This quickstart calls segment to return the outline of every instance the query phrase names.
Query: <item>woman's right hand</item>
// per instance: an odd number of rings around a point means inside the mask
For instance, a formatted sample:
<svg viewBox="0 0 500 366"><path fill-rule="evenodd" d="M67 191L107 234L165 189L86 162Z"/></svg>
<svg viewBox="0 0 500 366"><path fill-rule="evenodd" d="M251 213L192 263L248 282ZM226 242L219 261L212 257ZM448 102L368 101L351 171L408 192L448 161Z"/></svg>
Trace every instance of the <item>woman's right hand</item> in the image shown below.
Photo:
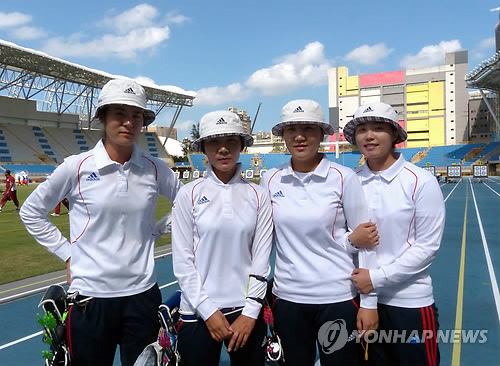
<svg viewBox="0 0 500 366"><path fill-rule="evenodd" d="M375 223L367 222L368 223L363 223L357 226L355 230L348 237L350 242L357 248L372 248L379 245L379 237L377 229Z"/></svg>
<svg viewBox="0 0 500 366"><path fill-rule="evenodd" d="M221 311L218 310L210 316L206 321L206 324L211 336L215 341L220 342L232 336L232 332L230 330L230 325L224 315Z"/></svg>

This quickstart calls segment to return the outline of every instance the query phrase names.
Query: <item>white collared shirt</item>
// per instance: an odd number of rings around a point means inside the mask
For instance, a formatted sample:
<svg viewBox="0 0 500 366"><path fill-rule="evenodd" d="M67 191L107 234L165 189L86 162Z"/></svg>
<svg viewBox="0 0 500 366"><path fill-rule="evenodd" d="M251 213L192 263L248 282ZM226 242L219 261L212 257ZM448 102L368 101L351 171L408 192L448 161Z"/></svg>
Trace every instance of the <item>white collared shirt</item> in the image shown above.
<svg viewBox="0 0 500 366"><path fill-rule="evenodd" d="M371 279L377 293L379 303L402 307L414 308L428 306L434 303L431 277L427 271L439 248L445 224L445 208L442 193L434 176L428 172L406 161L401 153L398 159L390 168L374 174L366 164L356 170L371 209L371 216L377 226L380 238L380 244L376 249L379 268L370 272Z"/></svg>
<svg viewBox="0 0 500 366"><path fill-rule="evenodd" d="M218 309L244 306L242 314L254 318L258 317L261 307L260 303L246 297L264 298L267 284L248 275L253 274L267 278L270 272L269 260L272 244L272 210L268 196L262 188L240 177L241 165L240 163L234 176L226 185L220 181L208 163L206 177L198 179L186 185L180 190L174 203L172 227L172 243L174 271L182 291L180 308L183 314L196 314L206 320Z"/></svg>
<svg viewBox="0 0 500 366"><path fill-rule="evenodd" d="M357 293L351 278L357 251L347 243L347 235L360 224L369 221L369 213L363 191L353 170L330 161L324 156L314 171L307 175L295 173L290 162L279 167L269 170L261 180L261 184L271 197L277 249L273 293L280 298L297 303L317 304L336 303L352 299ZM365 305L362 297L362 307L376 308L376 298ZM374 258L374 251L359 251L360 261L364 263L361 253L369 253Z"/></svg>
<svg viewBox="0 0 500 366"><path fill-rule="evenodd" d="M20 215L29 233L41 244L65 262L71 256L71 275L72 281L69 292L78 291L83 295L105 298L138 294L150 288L156 283L154 268L155 215L157 200L160 194L173 201L181 185L172 170L162 161L144 153L135 146L130 160L123 165L113 161L109 157L102 142L100 140L93 149L84 153L68 157L45 182L39 185L23 204ZM46 215L64 198L69 199L70 241L68 241Z"/></svg>

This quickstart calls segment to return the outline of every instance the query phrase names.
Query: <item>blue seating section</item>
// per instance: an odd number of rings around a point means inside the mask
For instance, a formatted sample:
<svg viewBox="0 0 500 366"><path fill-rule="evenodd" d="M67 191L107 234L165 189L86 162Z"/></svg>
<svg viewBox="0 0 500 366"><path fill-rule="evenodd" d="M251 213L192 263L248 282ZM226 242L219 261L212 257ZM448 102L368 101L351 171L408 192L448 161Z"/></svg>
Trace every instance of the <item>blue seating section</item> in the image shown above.
<svg viewBox="0 0 500 366"><path fill-rule="evenodd" d="M55 166L47 165L40 165L18 164L3 164L3 168L6 169L13 171L11 172L22 171L26 171L29 173L43 173L50 174L54 171L56 167Z"/></svg>
<svg viewBox="0 0 500 366"><path fill-rule="evenodd" d="M41 150L48 156L54 158L52 159L56 160L55 155L52 148L48 143L48 141L44 133L41 129L41 128L36 126L32 126L31 128L40 145Z"/></svg>
<svg viewBox="0 0 500 366"><path fill-rule="evenodd" d="M5 142L5 137L2 129L0 129L0 141L2 141L2 146L1 144L0 147L0 161L9 162L13 161L12 160L12 156L11 158L10 152L8 148L7 143L3 142L4 140Z"/></svg>
<svg viewBox="0 0 500 366"><path fill-rule="evenodd" d="M86 139L81 130L75 129L73 131L74 137L79 148L80 152L88 151L90 148Z"/></svg>
<svg viewBox="0 0 500 366"><path fill-rule="evenodd" d="M406 161L410 162L411 160L418 152L423 151L427 148L423 148L418 147L420 148L407 148L397 149L397 152L399 152L402 154Z"/></svg>
<svg viewBox="0 0 500 366"><path fill-rule="evenodd" d="M206 169L203 163L205 156L204 154L191 154L190 156L195 170L203 171L206 170Z"/></svg>
<svg viewBox="0 0 500 366"><path fill-rule="evenodd" d="M144 135L146 136L147 144L147 152L152 156L157 157L159 156L158 151L156 147L156 141L154 135L154 133L150 132L145 132Z"/></svg>
<svg viewBox="0 0 500 366"><path fill-rule="evenodd" d="M454 164L452 163L460 164L463 158L455 158L451 157L452 153L464 147L470 145L455 145L453 146L440 146L432 147L429 151L427 155L421 161L416 164L419 166L424 166L428 163L433 166L446 166ZM464 150L459 152L459 155L462 155ZM468 151L472 151L471 147Z"/></svg>
<svg viewBox="0 0 500 366"><path fill-rule="evenodd" d="M475 161L479 160L487 155L491 152L496 149L500 146L500 142L492 142L488 144L487 144L481 152L476 156L472 159L467 161L462 165L467 166L468 166L472 165Z"/></svg>
<svg viewBox="0 0 500 366"><path fill-rule="evenodd" d="M259 154L259 156L262 160L262 168L269 169L271 169L279 166L286 163L290 160L291 156L290 154L281 153L277 154L276 153L272 153L270 154Z"/></svg>
<svg viewBox="0 0 500 366"><path fill-rule="evenodd" d="M481 143L473 143L475 144L470 144L464 145L456 150L448 154L448 157L463 160L467 154L471 152L472 150L478 148L480 148L485 145Z"/></svg>
<svg viewBox="0 0 500 366"><path fill-rule="evenodd" d="M333 161L344 166L352 168L355 168L359 166L360 160L362 158L362 154L358 151L349 151L347 152L343 152L339 155L339 159L336 159L335 154L336 153L330 152L325 154L330 161Z"/></svg>

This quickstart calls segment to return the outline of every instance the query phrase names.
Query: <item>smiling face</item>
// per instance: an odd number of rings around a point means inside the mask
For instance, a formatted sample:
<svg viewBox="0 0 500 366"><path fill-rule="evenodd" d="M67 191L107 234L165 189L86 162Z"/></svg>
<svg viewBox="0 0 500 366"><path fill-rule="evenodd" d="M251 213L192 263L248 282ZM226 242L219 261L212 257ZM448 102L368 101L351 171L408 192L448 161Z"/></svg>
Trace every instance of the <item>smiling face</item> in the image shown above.
<svg viewBox="0 0 500 366"><path fill-rule="evenodd" d="M368 122L358 125L355 132L355 138L356 144L362 154L366 156L370 169L380 171L388 168L395 161L395 157L393 156L394 146L397 136L397 131L387 122Z"/></svg>
<svg viewBox="0 0 500 366"><path fill-rule="evenodd" d="M312 124L295 124L285 126L283 130L283 138L292 156L292 164L294 165L294 169L300 171L313 171L321 159L320 159L318 152L319 148L324 136L322 128L318 125ZM295 168L300 165L300 170Z"/></svg>
<svg viewBox="0 0 500 366"><path fill-rule="evenodd" d="M239 159L242 146L240 135L230 135L221 137L209 138L203 141L204 152L208 159L216 175L221 181L225 183L229 182L234 175L236 170L236 165Z"/></svg>

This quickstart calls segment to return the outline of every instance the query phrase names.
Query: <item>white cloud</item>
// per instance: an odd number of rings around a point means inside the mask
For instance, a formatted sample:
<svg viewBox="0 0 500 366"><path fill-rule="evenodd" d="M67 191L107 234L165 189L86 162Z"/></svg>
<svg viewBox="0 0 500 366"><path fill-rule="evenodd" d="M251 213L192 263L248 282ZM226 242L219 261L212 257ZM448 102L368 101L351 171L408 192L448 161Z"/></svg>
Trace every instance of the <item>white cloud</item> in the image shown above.
<svg viewBox="0 0 500 366"><path fill-rule="evenodd" d="M194 105L219 105L228 103L236 101L240 101L246 99L250 95L251 91L239 83L234 83L224 87L215 87L203 88L197 91L197 96L194 100Z"/></svg>
<svg viewBox="0 0 500 366"><path fill-rule="evenodd" d="M479 46L482 49L491 48L495 48L496 44L495 43L495 38L493 37L486 39L480 41Z"/></svg>
<svg viewBox="0 0 500 366"><path fill-rule="evenodd" d="M32 21L32 16L18 12L4 13L6 12L0 12L0 28L10 28L14 26L18 26L23 25L28 23Z"/></svg>
<svg viewBox="0 0 500 366"><path fill-rule="evenodd" d="M23 26L18 28L14 29L9 32L10 36L17 39L26 40L30 40L42 38L46 36L47 34L45 31L39 28L30 26Z"/></svg>
<svg viewBox="0 0 500 366"><path fill-rule="evenodd" d="M188 22L191 22L191 19L181 14L177 11L172 11L167 14L166 19L166 23L169 24L181 25Z"/></svg>
<svg viewBox="0 0 500 366"><path fill-rule="evenodd" d="M100 21L97 25L105 26L116 30L121 33L125 33L138 28L148 27L152 25L154 20L158 15L158 10L152 6L147 4L140 4L132 8L121 13L116 16L107 18Z"/></svg>
<svg viewBox="0 0 500 366"><path fill-rule="evenodd" d="M454 52L462 49L461 43L457 40L453 40L449 41L442 41L437 45L432 45L426 46L421 49L418 54L414 55L408 55L404 57L400 63L401 66L407 69L429 67L439 65L444 63L444 59L445 53Z"/></svg>
<svg viewBox="0 0 500 366"><path fill-rule="evenodd" d="M181 122L176 122L174 128L176 128L178 133L180 132L184 132L191 131L193 124L197 124L199 122L191 120L190 120L186 120Z"/></svg>
<svg viewBox="0 0 500 366"><path fill-rule="evenodd" d="M124 59L135 59L141 51L153 50L170 38L170 28L165 24L154 20L160 15L156 8L147 4L140 4L117 15L106 18L97 22L97 26L107 27L110 31L94 39L89 39L87 34L77 33L64 37L49 38L42 47L43 52L62 58L69 57L92 57L97 58L114 57Z"/></svg>
<svg viewBox="0 0 500 366"><path fill-rule="evenodd" d="M302 50L294 54L287 55L277 60L277 63L270 67L261 69L253 73L246 82L246 85L252 88L260 89L264 95L276 95L284 92L288 92L299 87L306 86L315 86L327 84L327 70L331 65L324 55L324 45L319 42L314 42L309 44Z"/></svg>
<svg viewBox="0 0 500 366"><path fill-rule="evenodd" d="M151 27L149 28L141 28L134 30L122 35L107 34L98 39L87 41L82 40L82 34L75 34L66 38L61 37L48 40L42 49L46 53L63 58L71 56L90 57L98 57L115 56L119 58L126 59L136 58L138 52L144 50L153 48L169 38L169 27Z"/></svg>
<svg viewBox="0 0 500 366"><path fill-rule="evenodd" d="M394 51L394 49L386 47L385 43L378 43L371 46L369 45L363 45L350 51L345 57L345 60L350 61L356 62L365 65L371 65L375 64L386 57Z"/></svg>

